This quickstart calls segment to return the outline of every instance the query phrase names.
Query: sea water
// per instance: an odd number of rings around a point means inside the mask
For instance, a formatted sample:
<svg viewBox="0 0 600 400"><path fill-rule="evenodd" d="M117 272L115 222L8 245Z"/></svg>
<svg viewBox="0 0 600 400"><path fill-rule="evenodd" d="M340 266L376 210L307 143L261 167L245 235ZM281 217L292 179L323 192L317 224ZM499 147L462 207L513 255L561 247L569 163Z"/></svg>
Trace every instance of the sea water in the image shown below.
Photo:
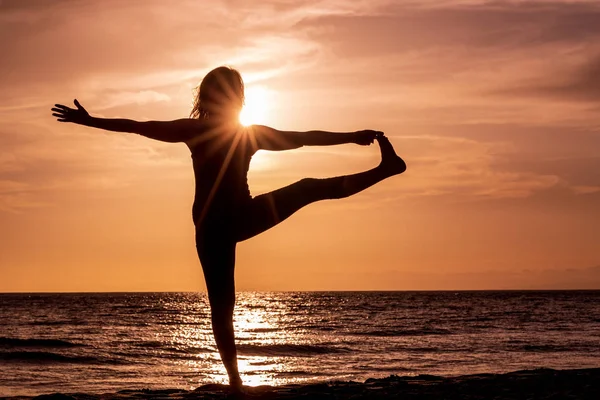
<svg viewBox="0 0 600 400"><path fill-rule="evenodd" d="M246 385L278 384L333 380L364 380L369 377L423 374L455 375L487 372L494 373L544 367L558 369L600 367L600 291L474 291L472 292L243 292L237 294L235 322L240 371ZM125 389L194 388L205 383L226 382L226 376L213 340L207 298L204 293L87 293L83 294L0 294L0 395L9 396L62 392L104 393Z"/></svg>

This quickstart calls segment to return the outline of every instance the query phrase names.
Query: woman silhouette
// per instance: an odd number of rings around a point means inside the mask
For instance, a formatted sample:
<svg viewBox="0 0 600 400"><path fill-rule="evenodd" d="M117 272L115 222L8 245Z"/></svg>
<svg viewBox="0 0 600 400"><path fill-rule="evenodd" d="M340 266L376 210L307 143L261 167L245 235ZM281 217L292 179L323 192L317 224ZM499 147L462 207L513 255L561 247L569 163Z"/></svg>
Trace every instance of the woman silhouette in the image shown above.
<svg viewBox="0 0 600 400"><path fill-rule="evenodd" d="M236 244L267 230L284 220L301 208L315 201L348 197L365 189L386 178L404 172L407 167L382 132L367 130L345 133L318 131L298 132L277 130L263 125L241 126L238 117L244 103L244 87L240 72L228 67L218 67L207 74L200 85L190 118L168 121L139 122L126 119L108 119L93 117L74 99L76 110L57 103L51 110L58 120L111 131L135 133L153 139L166 142L183 142L189 147L192 156L196 185L192 214L196 230L196 247L207 285L213 331L217 347L228 374L231 387L241 389L242 382L238 370L233 324L233 314L235 298L234 272ZM294 149L304 146L331 145L350 143L369 145L378 140L382 158L379 166L363 173L324 179L303 179L286 187L254 197L250 195L247 178L251 157L259 149L276 151Z"/></svg>

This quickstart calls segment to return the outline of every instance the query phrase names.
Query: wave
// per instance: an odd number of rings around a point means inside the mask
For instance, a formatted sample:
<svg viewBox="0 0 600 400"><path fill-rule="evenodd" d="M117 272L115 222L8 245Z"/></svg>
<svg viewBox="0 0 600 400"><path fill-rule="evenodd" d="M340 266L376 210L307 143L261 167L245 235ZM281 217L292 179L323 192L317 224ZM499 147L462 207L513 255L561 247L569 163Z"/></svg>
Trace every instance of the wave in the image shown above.
<svg viewBox="0 0 600 400"><path fill-rule="evenodd" d="M436 335L448 335L454 333L447 329L424 328L422 329L404 329L378 330L374 330L359 332L353 332L349 334L368 336L384 337L403 336L413 336Z"/></svg>
<svg viewBox="0 0 600 400"><path fill-rule="evenodd" d="M261 345L242 344L237 346L239 353L244 355L263 356L289 356L298 357L309 356L317 354L328 354L343 353L351 351L349 348L336 347L330 346L307 345L285 344Z"/></svg>
<svg viewBox="0 0 600 400"><path fill-rule="evenodd" d="M510 350L514 350L528 352L566 352L573 351L574 349L559 345L555 345L539 344L540 345L532 344L525 344L520 346L516 346Z"/></svg>
<svg viewBox="0 0 600 400"><path fill-rule="evenodd" d="M58 348L56 347L64 348L79 347L84 345L80 344L62 340L56 339L50 339L28 338L25 339L17 338L0 337L0 347L4 347L41 348L47 347L50 348Z"/></svg>
<svg viewBox="0 0 600 400"><path fill-rule="evenodd" d="M161 348L165 346L165 343L158 341L140 341L138 342L134 342L133 345L137 347L148 348Z"/></svg>
<svg viewBox="0 0 600 400"><path fill-rule="evenodd" d="M33 321L26 323L26 325L35 326L56 326L77 325L83 325L87 324L88 321L82 320L48 320L46 321Z"/></svg>
<svg viewBox="0 0 600 400"><path fill-rule="evenodd" d="M465 348L461 348L439 347L408 347L408 346L402 350L413 353L456 353L467 352L472 349Z"/></svg>
<svg viewBox="0 0 600 400"><path fill-rule="evenodd" d="M313 371L297 370L294 370L290 371L279 371L275 372L275 376L280 377L292 378L293 377L307 377L326 376L330 377L330 374L326 372ZM262 371L258 371L256 372L263 373Z"/></svg>
<svg viewBox="0 0 600 400"><path fill-rule="evenodd" d="M124 364L124 361L114 360L104 360L99 358L86 356L68 356L51 352L35 351L16 351L12 352L0 352L0 360L5 361L36 363L66 363L89 364Z"/></svg>
<svg viewBox="0 0 600 400"><path fill-rule="evenodd" d="M193 355L201 353L211 353L215 351L215 350L209 348L199 347L188 347L184 348L170 347L165 347L164 350L173 352L178 353L190 354Z"/></svg>
<svg viewBox="0 0 600 400"><path fill-rule="evenodd" d="M165 345L160 346L151 342L150 346L138 345L133 345L139 349L139 351L133 349L121 351L112 351L111 355L122 357L140 359L164 358L169 359L186 359L184 360L196 359L199 354L214 353L218 350L202 347L177 347Z"/></svg>
<svg viewBox="0 0 600 400"><path fill-rule="evenodd" d="M247 330L250 332L258 333L262 333L277 332L282 330L279 328L254 328Z"/></svg>
<svg viewBox="0 0 600 400"><path fill-rule="evenodd" d="M597 347L582 343L575 343L571 344L565 343L562 344L558 343L537 343L530 341L529 342L524 340L515 339L513 340L508 340L505 344L505 349L509 351L526 352L560 352L583 351L594 351Z"/></svg>
<svg viewBox="0 0 600 400"><path fill-rule="evenodd" d="M375 372L395 372L395 373L407 371L412 371L412 369L404 367L394 366L385 367L385 366L362 365L358 366L351 367L353 368L351 369L358 370L363 370Z"/></svg>
<svg viewBox="0 0 600 400"><path fill-rule="evenodd" d="M323 325L304 324L306 325L293 326L295 327L291 328L295 330L300 329L304 329L308 330L312 329L322 331L333 331L344 328L343 327L343 325L339 325L331 326L331 323L329 326Z"/></svg>

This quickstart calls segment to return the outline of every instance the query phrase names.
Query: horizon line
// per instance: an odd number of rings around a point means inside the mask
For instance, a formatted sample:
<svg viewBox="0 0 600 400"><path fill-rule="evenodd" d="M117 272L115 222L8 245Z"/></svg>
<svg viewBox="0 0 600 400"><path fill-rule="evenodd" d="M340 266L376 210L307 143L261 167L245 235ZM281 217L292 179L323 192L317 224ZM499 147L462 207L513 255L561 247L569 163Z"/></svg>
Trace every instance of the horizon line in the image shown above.
<svg viewBox="0 0 600 400"><path fill-rule="evenodd" d="M236 293L296 293L300 292L305 293L329 293L333 292L340 293L363 293L367 292L380 293L405 292L486 292L558 292L575 291L586 292L600 291L600 288L573 288L575 289L553 288L520 289L515 289L392 289L384 290L372 289L350 290L246 290L236 291ZM171 291L168 290L164 291L34 291L30 292L12 291L0 291L0 295L11 294L31 295L42 294L159 294L182 293L200 293L207 294L206 290L196 291L183 290L179 291Z"/></svg>

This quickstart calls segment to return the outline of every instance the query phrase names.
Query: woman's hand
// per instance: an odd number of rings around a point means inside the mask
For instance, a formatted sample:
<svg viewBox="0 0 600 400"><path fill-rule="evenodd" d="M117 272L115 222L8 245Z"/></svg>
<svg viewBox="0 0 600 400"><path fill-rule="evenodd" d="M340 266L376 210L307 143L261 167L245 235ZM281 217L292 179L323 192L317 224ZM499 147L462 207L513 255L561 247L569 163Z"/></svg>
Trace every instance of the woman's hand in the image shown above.
<svg viewBox="0 0 600 400"><path fill-rule="evenodd" d="M76 98L74 101L74 103L77 109L73 109L69 107L59 104L55 104L55 106L50 110L53 111L52 116L56 117L58 122L70 122L83 125L88 125L91 119L89 114L80 104Z"/></svg>
<svg viewBox="0 0 600 400"><path fill-rule="evenodd" d="M354 137L352 142L361 145L369 145L373 143L376 137L384 135L383 132L371 130L364 130L358 131L353 133Z"/></svg>

